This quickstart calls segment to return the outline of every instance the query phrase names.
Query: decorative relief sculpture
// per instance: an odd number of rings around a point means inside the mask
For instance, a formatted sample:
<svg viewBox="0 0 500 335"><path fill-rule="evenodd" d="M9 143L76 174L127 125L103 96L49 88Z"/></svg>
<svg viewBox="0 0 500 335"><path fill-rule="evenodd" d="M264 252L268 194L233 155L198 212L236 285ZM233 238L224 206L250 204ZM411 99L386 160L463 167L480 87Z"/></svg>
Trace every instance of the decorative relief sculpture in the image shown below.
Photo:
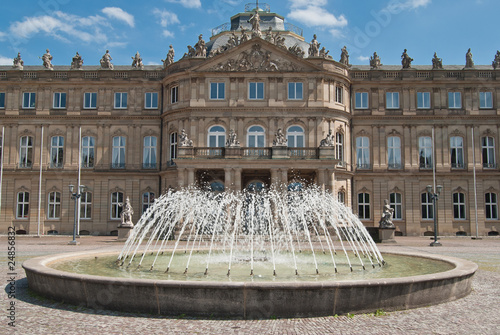
<svg viewBox="0 0 500 335"><path fill-rule="evenodd" d="M188 45L187 48L188 48L188 52L183 55L183 58L190 58L195 57L196 51L191 45Z"/></svg>
<svg viewBox="0 0 500 335"><path fill-rule="evenodd" d="M288 49L289 52L300 58L303 58L305 54L305 53L296 43L295 45L289 48Z"/></svg>
<svg viewBox="0 0 500 335"><path fill-rule="evenodd" d="M240 146L240 142L237 140L237 136L234 130L235 129L230 129L230 131L227 139L225 145L227 147L238 147Z"/></svg>
<svg viewBox="0 0 500 335"><path fill-rule="evenodd" d="M81 70L83 65L83 60L81 56L80 56L78 52L76 52L76 55L72 58L71 69L74 70Z"/></svg>
<svg viewBox="0 0 500 335"><path fill-rule="evenodd" d="M474 68L473 55L472 57L471 49L469 48L466 54L466 61L465 68Z"/></svg>
<svg viewBox="0 0 500 335"><path fill-rule="evenodd" d="M437 57L437 53L435 51L432 61L433 69L443 69L442 60L442 59Z"/></svg>
<svg viewBox="0 0 500 335"><path fill-rule="evenodd" d="M319 57L324 58L331 58L331 56L328 56L329 50L328 51L324 48L326 47L322 47L322 48L319 52Z"/></svg>
<svg viewBox="0 0 500 335"><path fill-rule="evenodd" d="M495 69L500 68L500 51L497 50L497 52L495 56L494 61L492 63L493 68Z"/></svg>
<svg viewBox="0 0 500 335"><path fill-rule="evenodd" d="M274 43L274 37L272 31L272 26L269 26L269 27L265 34L265 38L264 39L269 42L272 43Z"/></svg>
<svg viewBox="0 0 500 335"><path fill-rule="evenodd" d="M310 46L308 51L310 57L318 57L319 55L319 51L320 43L318 43L316 34L314 34L313 37L312 41L310 42Z"/></svg>
<svg viewBox="0 0 500 335"><path fill-rule="evenodd" d="M202 37L202 33L201 35L200 33L198 42L195 45L195 56L198 57L206 57L206 49L205 42Z"/></svg>
<svg viewBox="0 0 500 335"><path fill-rule="evenodd" d="M53 70L53 65L51 64L51 60L53 59L52 55L50 53L49 49L46 49L46 53L41 57L38 57L42 59L43 63L43 65L46 69Z"/></svg>
<svg viewBox="0 0 500 335"><path fill-rule="evenodd" d="M173 63L174 61L175 52L172 45L169 45L169 50L168 52L165 60L161 60L163 63L165 68L169 65Z"/></svg>
<svg viewBox="0 0 500 335"><path fill-rule="evenodd" d="M144 65L143 64L142 59L138 51L137 51L135 55L136 56L131 57L133 61L132 63L132 67L136 69L144 69Z"/></svg>
<svg viewBox="0 0 500 335"><path fill-rule="evenodd" d="M348 52L346 48L346 46L344 46L341 51L340 62L341 63L347 66L350 66L349 61L349 56Z"/></svg>
<svg viewBox="0 0 500 335"><path fill-rule="evenodd" d="M281 36L278 31L275 35L274 41L275 39L275 45L281 48L286 49L285 41L285 37Z"/></svg>
<svg viewBox="0 0 500 335"><path fill-rule="evenodd" d="M273 146L275 146L282 147L287 146L287 140L281 128L280 127L277 131L276 135L275 133L275 138L273 141Z"/></svg>
<svg viewBox="0 0 500 335"><path fill-rule="evenodd" d="M24 62L21 58L20 52L18 52L18 56L13 59L13 67L18 69L23 70Z"/></svg>
<svg viewBox="0 0 500 335"><path fill-rule="evenodd" d="M233 31L226 45L227 47L227 49L229 49L237 46L239 43L238 37L236 35L234 31Z"/></svg>
<svg viewBox="0 0 500 335"><path fill-rule="evenodd" d="M378 69L382 64L380 58L377 54L375 51L372 57L370 57L370 65L372 69Z"/></svg>
<svg viewBox="0 0 500 335"><path fill-rule="evenodd" d="M118 226L119 228L124 227L133 227L132 216L134 213L133 209L130 203L129 197L127 197L125 203L120 206L124 208L123 209L120 215L121 217L121 222Z"/></svg>
<svg viewBox="0 0 500 335"><path fill-rule="evenodd" d="M108 69L113 70L113 65L111 62L112 58L109 53L109 50L106 50L106 52L102 57L100 61L101 67L103 69Z"/></svg>
<svg viewBox="0 0 500 335"><path fill-rule="evenodd" d="M179 136L179 146L182 147L192 147L193 145L193 141L189 139L186 133L185 129L182 129L181 133Z"/></svg>
<svg viewBox="0 0 500 335"><path fill-rule="evenodd" d="M261 30L260 27L260 16L258 12L258 8L257 8L254 13L247 22L251 23L252 25L252 38L257 37L261 38L262 36Z"/></svg>
<svg viewBox="0 0 500 335"><path fill-rule="evenodd" d="M394 225L392 221L392 217L394 212L394 209L390 207L389 202L386 198L384 201L384 203L382 217L379 222L379 227L382 228L394 228Z"/></svg>
<svg viewBox="0 0 500 335"><path fill-rule="evenodd" d="M324 140L323 138L320 143L320 147L334 147L335 143L334 135L333 134L331 128L326 136Z"/></svg>
<svg viewBox="0 0 500 335"><path fill-rule="evenodd" d="M246 31L243 26L240 25L241 33L240 42L239 42L240 44L245 42L249 40L250 39Z"/></svg>
<svg viewBox="0 0 500 335"><path fill-rule="evenodd" d="M411 68L411 63L413 60L407 53L407 49L404 49L404 51L401 57L402 61L402 67L403 69L407 69Z"/></svg>

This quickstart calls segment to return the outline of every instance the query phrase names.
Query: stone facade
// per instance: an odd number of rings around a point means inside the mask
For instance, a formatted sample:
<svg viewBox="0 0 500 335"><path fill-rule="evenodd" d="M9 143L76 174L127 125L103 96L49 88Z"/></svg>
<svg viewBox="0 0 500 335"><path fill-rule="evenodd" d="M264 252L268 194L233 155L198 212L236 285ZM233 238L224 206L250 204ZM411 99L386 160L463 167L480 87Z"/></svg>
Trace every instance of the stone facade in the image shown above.
<svg viewBox="0 0 500 335"><path fill-rule="evenodd" d="M6 232L8 226L15 226L18 232L31 234L68 233L73 230L74 204L67 186L78 183L79 160L81 155L81 183L87 187L81 199L80 234L115 234L120 221L121 205L128 196L135 211L134 222L154 199L166 190L195 184L214 190L239 190L271 185L314 184L339 195L339 199L352 208L367 226L378 226L385 198L395 210L393 220L398 235L421 235L433 232L433 219L426 196L426 186L433 183L433 168L435 162L437 183L444 187L438 203L439 232L446 235L475 234L475 205L473 171L475 165L479 235L494 234L499 230L498 197L500 190L499 150L500 116L500 73L491 66L475 65L472 69L461 66L391 66L379 64L375 67L350 65L343 49L344 62L337 62L326 54L306 57L308 43L295 31L270 26L268 32L243 38L242 30L218 31L206 44L206 55L186 54L182 59L159 66L79 66L76 70L68 66L54 66L49 70L41 66L0 66L0 111L3 168L0 222L0 232ZM287 137L287 146L272 145L279 130ZM231 129L239 145L224 147ZM279 26L281 16L267 12L259 17L275 15ZM249 13L241 13L231 19L244 18ZM435 144L429 142L434 132ZM184 145L179 145L182 132Z"/></svg>

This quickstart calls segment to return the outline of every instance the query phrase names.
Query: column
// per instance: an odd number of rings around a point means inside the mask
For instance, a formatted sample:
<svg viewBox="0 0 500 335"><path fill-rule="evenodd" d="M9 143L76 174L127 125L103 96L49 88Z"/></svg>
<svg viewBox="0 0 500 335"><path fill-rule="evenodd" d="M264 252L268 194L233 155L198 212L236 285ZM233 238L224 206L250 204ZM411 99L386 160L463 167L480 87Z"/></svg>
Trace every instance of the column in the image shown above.
<svg viewBox="0 0 500 335"><path fill-rule="evenodd" d="M242 169L240 168L235 168L234 171L234 187L236 191L241 191L242 189Z"/></svg>
<svg viewBox="0 0 500 335"><path fill-rule="evenodd" d="M271 175L271 184L275 186L279 183L279 169L275 168L271 168L273 169L270 169Z"/></svg>
<svg viewBox="0 0 500 335"><path fill-rule="evenodd" d="M186 185L185 181L186 169L184 168L178 168L178 185L177 185L179 189L185 187Z"/></svg>
<svg viewBox="0 0 500 335"><path fill-rule="evenodd" d="M187 185L190 186L195 184L195 169L193 168L187 168Z"/></svg>
<svg viewBox="0 0 500 335"><path fill-rule="evenodd" d="M224 181L225 189L229 191L234 189L232 174L232 169L230 168L226 168L224 169L225 175L225 179Z"/></svg>

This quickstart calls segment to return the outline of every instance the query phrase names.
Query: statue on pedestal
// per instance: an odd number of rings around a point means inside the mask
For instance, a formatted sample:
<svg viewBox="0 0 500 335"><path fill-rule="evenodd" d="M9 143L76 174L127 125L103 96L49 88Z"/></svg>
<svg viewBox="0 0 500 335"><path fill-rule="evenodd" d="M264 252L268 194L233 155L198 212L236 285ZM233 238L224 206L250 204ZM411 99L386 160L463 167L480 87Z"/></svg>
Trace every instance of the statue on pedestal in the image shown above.
<svg viewBox="0 0 500 335"><path fill-rule="evenodd" d="M225 145L227 146L225 147L238 147L240 146L240 142L237 139L237 135L234 130L235 129L230 129L230 134L229 132L228 138Z"/></svg>
<svg viewBox="0 0 500 335"><path fill-rule="evenodd" d="M46 49L46 53L41 57L40 58L42 59L43 63L43 65L46 69L53 70L53 65L51 64L51 60L53 59L52 55L50 53L49 49Z"/></svg>
<svg viewBox="0 0 500 335"><path fill-rule="evenodd" d="M309 56L315 57L319 56L319 51L320 43L318 43L316 34L314 34L313 37L312 41L310 42L310 46L308 52L309 52Z"/></svg>
<svg viewBox="0 0 500 335"><path fill-rule="evenodd" d="M349 61L349 56L348 52L346 48L346 46L344 46L341 51L340 62L341 63L347 66L350 66Z"/></svg>
<svg viewBox="0 0 500 335"><path fill-rule="evenodd" d="M332 131L330 128L329 131L325 139L322 139L320 143L320 147L333 147L335 144L334 136Z"/></svg>
<svg viewBox="0 0 500 335"><path fill-rule="evenodd" d="M471 49L469 48L466 54L466 61L465 68L474 68L473 55L472 57Z"/></svg>
<svg viewBox="0 0 500 335"><path fill-rule="evenodd" d="M21 58L20 52L18 52L18 56L13 59L13 67L18 69L23 70L24 62Z"/></svg>
<svg viewBox="0 0 500 335"><path fill-rule="evenodd" d="M370 57L370 65L372 69L377 69L384 64L382 64L380 58L375 51L372 57Z"/></svg>
<svg viewBox="0 0 500 335"><path fill-rule="evenodd" d="M258 12L258 7L255 12L250 18L247 22L251 23L252 25L252 38L255 37L262 37L262 35L260 27L260 20L261 22L260 16Z"/></svg>
<svg viewBox="0 0 500 335"><path fill-rule="evenodd" d="M497 52L495 56L494 61L492 63L493 68L495 69L500 68L500 51L497 50Z"/></svg>
<svg viewBox="0 0 500 335"><path fill-rule="evenodd" d="M206 57L206 51L205 42L202 38L202 33L201 35L200 33L198 42L196 43L194 47L195 49L195 56L198 57Z"/></svg>
<svg viewBox="0 0 500 335"><path fill-rule="evenodd" d="M161 60L163 63L164 67L166 67L174 62L175 51L174 50L172 45L169 45L169 50L168 52L165 60Z"/></svg>
<svg viewBox="0 0 500 335"><path fill-rule="evenodd" d="M437 57L437 53L435 51L432 61L433 69L443 69L442 60L442 59Z"/></svg>
<svg viewBox="0 0 500 335"><path fill-rule="evenodd" d="M100 61L101 67L103 69L108 69L113 70L113 65L111 62L112 58L109 53L109 50L106 50L106 52L102 57Z"/></svg>
<svg viewBox="0 0 500 335"><path fill-rule="evenodd" d="M182 129L181 133L179 136L179 146L182 147L192 147L193 145L193 141L189 139L185 130L186 129Z"/></svg>
<svg viewBox="0 0 500 335"><path fill-rule="evenodd" d="M273 146L279 146L284 147L282 146L287 146L287 140L281 128L280 127L275 135L275 138L273 142Z"/></svg>
<svg viewBox="0 0 500 335"><path fill-rule="evenodd" d="M394 212L394 209L390 207L389 202L386 198L384 201L384 203L382 217L379 222L379 227L382 228L393 228L395 227L392 221L392 217Z"/></svg>
<svg viewBox="0 0 500 335"><path fill-rule="evenodd" d="M407 49L404 49L404 51L401 57L402 59L402 67L403 69L407 69L411 68L411 63L413 60L407 53Z"/></svg>
<svg viewBox="0 0 500 335"><path fill-rule="evenodd" d="M80 56L78 52L76 52L76 55L72 58L71 69L76 69L81 70L83 65L83 60L81 56Z"/></svg>
<svg viewBox="0 0 500 335"><path fill-rule="evenodd" d="M136 56L131 57L133 60L132 67L136 68L137 69L141 69L141 71L144 67L143 62L142 64L142 59L138 51L137 51L135 55Z"/></svg>
<svg viewBox="0 0 500 335"><path fill-rule="evenodd" d="M125 228L131 227L135 226L134 225L132 221L132 216L134 213L133 209L130 203L129 197L127 197L125 203L122 205L123 209L120 216L121 216L121 223L117 226L120 228L127 227Z"/></svg>

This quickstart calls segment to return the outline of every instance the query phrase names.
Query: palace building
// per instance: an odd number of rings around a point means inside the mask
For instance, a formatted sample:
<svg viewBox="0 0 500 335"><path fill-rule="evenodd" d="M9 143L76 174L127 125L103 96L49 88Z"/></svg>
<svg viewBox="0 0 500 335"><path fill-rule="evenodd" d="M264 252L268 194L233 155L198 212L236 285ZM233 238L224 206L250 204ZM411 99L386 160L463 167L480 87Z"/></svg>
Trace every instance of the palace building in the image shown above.
<svg viewBox="0 0 500 335"><path fill-rule="evenodd" d="M207 43L200 34L196 44L175 62L172 47L161 66L144 66L138 53L132 66L113 65L107 50L99 66L83 65L78 53L69 66L52 66L50 51L44 54L42 66L25 66L18 54L12 66L0 66L1 193L0 232L5 233L13 225L18 233L39 234L70 234L79 211L78 234L115 235L124 200L129 197L136 222L144 210L162 193L194 184L215 191L258 190L276 184L295 189L311 183L338 195L338 199L352 209L367 227L378 226L386 198L394 211L393 220L397 234L414 236L434 234L434 202L426 187L435 183L443 187L436 205L439 235L497 235L500 228L498 201L500 189L499 151L500 119L500 52L491 65L475 65L469 49L465 66L443 65L437 54L429 65L414 65L405 49L400 65L383 65L375 52L368 66L351 65L345 47L338 61L314 39L307 43L300 29L285 22L283 18L262 4L258 11L250 7L232 17L230 23L217 27ZM78 184L85 186L79 199L72 199L69 185L75 185L72 193L78 193Z"/></svg>

